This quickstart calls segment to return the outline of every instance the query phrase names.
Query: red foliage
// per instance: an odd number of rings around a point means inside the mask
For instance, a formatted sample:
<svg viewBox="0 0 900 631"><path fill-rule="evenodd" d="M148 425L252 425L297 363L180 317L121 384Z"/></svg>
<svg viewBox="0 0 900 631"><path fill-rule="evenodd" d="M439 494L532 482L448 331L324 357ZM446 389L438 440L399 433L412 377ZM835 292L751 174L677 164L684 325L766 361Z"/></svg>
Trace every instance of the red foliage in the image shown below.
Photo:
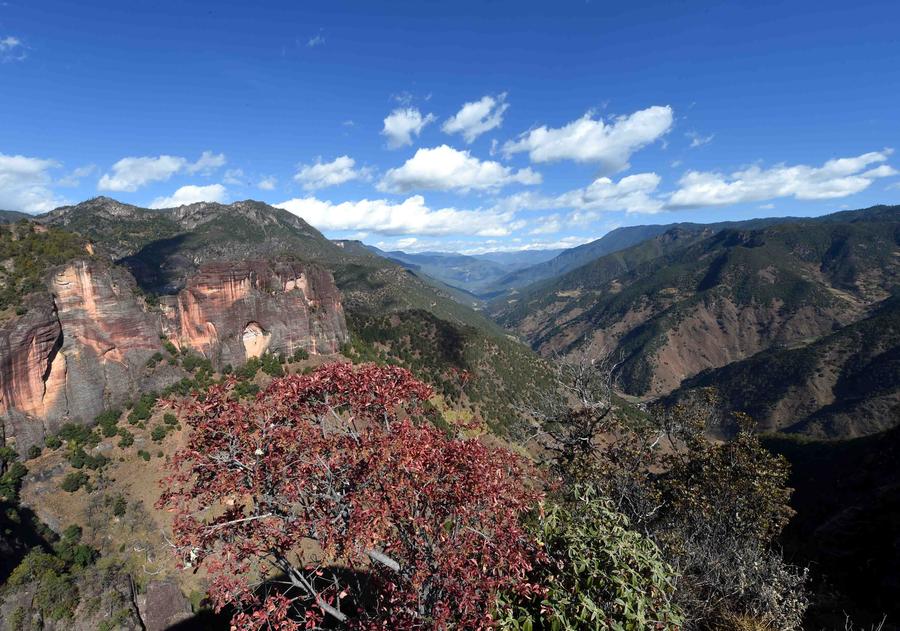
<svg viewBox="0 0 900 631"><path fill-rule="evenodd" d="M452 438L421 420L421 404L432 392L404 369L371 365L329 364L308 375L278 378L251 403L233 397L233 382L211 388L204 398L190 401L181 410L182 421L193 428L187 446L173 457L173 472L158 505L175 511L174 542L185 567L204 565L212 578L210 594L218 608L231 604L239 608L232 625L240 629L316 627L326 615L349 618L348 623L357 627L398 629L490 626L493 601L499 589L536 590L524 580L536 551L520 524L521 515L533 506L539 495L527 482L524 463L509 451L488 447L476 439ZM314 539L322 550L316 566L297 556L302 539ZM289 589L264 593L255 588L276 572L286 575ZM331 565L365 573L363 594L353 581L323 570Z"/></svg>

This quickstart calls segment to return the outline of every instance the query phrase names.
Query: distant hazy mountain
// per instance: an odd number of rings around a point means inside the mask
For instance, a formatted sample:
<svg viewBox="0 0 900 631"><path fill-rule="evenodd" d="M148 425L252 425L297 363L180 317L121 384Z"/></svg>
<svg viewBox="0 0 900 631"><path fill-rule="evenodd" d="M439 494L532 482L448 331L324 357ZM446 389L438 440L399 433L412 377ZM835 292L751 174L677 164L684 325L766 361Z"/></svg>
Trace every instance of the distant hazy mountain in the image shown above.
<svg viewBox="0 0 900 631"><path fill-rule="evenodd" d="M764 218L743 221L702 224L684 222L667 224L633 226L617 228L597 240L563 251L555 257L512 272L498 281L494 287L495 294L502 291L521 288L533 283L559 276L601 257L627 248L677 228L683 231L700 232L706 230L716 231L728 228L758 228L789 220L789 218Z"/></svg>
<svg viewBox="0 0 900 631"><path fill-rule="evenodd" d="M542 249L511 251L500 251L471 255L474 258L490 261L508 267L510 271L539 264L554 258L566 250L561 248L559 249Z"/></svg>
<svg viewBox="0 0 900 631"><path fill-rule="evenodd" d="M517 252L494 252L478 255L467 255L449 252L425 252L409 253L401 251L384 251L372 246L364 246L378 255L398 263L409 269L425 275L446 285L477 297L494 293L497 281L511 272L539 261L544 261L556 255L560 250ZM464 302L470 302L467 297Z"/></svg>

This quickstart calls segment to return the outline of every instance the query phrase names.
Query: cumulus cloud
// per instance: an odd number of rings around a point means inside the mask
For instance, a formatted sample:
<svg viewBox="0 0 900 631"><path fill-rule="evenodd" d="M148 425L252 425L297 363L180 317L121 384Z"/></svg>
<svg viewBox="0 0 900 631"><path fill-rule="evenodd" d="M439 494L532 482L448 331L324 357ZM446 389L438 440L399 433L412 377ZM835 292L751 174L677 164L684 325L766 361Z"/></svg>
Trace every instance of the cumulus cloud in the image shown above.
<svg viewBox="0 0 900 631"><path fill-rule="evenodd" d="M182 157L167 155L162 155L154 157L127 157L120 160L112 166L112 173L105 173L98 182L98 189L108 191L119 191L134 192L139 188L152 182L165 181L177 173L184 171L191 174L200 173L208 175L225 164L225 154L214 154L209 151L204 151L199 159L193 163Z"/></svg>
<svg viewBox="0 0 900 631"><path fill-rule="evenodd" d="M465 103L455 115L444 122L442 129L447 134L461 133L467 143L473 142L477 137L486 132L499 127L502 122L504 113L509 106L505 101L507 93L502 93L496 97L490 96L484 96L479 101Z"/></svg>
<svg viewBox="0 0 900 631"><path fill-rule="evenodd" d="M169 208L201 202L225 202L227 199L227 190L222 184L213 184L205 186L188 185L178 188L171 196L165 197L158 197L150 204L150 208Z"/></svg>
<svg viewBox="0 0 900 631"><path fill-rule="evenodd" d="M378 185L378 189L383 191L402 192L413 190L433 190L466 192L472 190L483 190L496 189L509 184L517 183L527 185L535 185L541 182L540 174L528 168L517 170L505 166L495 161L481 161L466 151L460 151L445 145L433 148L422 148L402 166L388 171Z"/></svg>
<svg viewBox="0 0 900 631"><path fill-rule="evenodd" d="M60 166L56 161L19 155L7 155L0 153L0 209L23 211L33 213L45 212L64 204L65 200L58 198L51 189L52 179L49 171Z"/></svg>
<svg viewBox="0 0 900 631"><path fill-rule="evenodd" d="M20 39L10 35L8 35L0 39L0 61L5 62L20 61L24 60L27 56L24 45Z"/></svg>
<svg viewBox="0 0 900 631"><path fill-rule="evenodd" d="M80 180L93 174L97 169L96 165L90 164L75 169L58 180L57 183L59 186L70 187L76 187L80 185Z"/></svg>
<svg viewBox="0 0 900 631"><path fill-rule="evenodd" d="M893 150L886 150L866 153L856 157L833 159L826 162L820 167L801 165L791 166L780 164L766 170L756 165L728 174L713 172L689 171L679 179L679 188L669 197L667 206L673 209L728 205L787 197L803 200L816 200L840 198L860 192L870 186L875 179L893 176L899 172L885 163Z"/></svg>
<svg viewBox="0 0 900 631"><path fill-rule="evenodd" d="M273 176L267 176L269 177L264 177L258 182L257 187L262 190L269 191L274 190L277 184L277 179Z"/></svg>
<svg viewBox="0 0 900 631"><path fill-rule="evenodd" d="M503 150L506 156L526 151L532 161L538 163L568 160L585 163L597 163L605 173L619 171L628 166L628 161L633 153L660 138L671 129L673 122L673 112L670 106L654 106L625 116L620 116L609 122L593 118L593 113L589 112L582 117L560 128L539 127L520 135L518 139L504 144Z"/></svg>
<svg viewBox="0 0 900 631"><path fill-rule="evenodd" d="M353 180L368 179L372 176L369 168L355 168L355 160L347 155L343 155L330 162L323 163L319 157L313 165L302 165L294 176L294 180L301 184L304 189L310 191L342 184Z"/></svg>
<svg viewBox="0 0 900 631"><path fill-rule="evenodd" d="M291 199L275 205L297 215L318 229L326 231L361 230L386 235L417 235L438 236L456 234L479 236L505 236L525 224L516 221L512 212L498 212L494 210L463 210L452 208L429 209L422 196L414 195L401 202L393 202L385 199L350 201L335 204L312 197Z"/></svg>
<svg viewBox="0 0 900 631"><path fill-rule="evenodd" d="M430 113L424 116L417 108L410 107L396 109L383 120L384 126L381 133L387 138L388 147L393 149L412 144L413 136L418 137L425 126L435 121L436 117Z"/></svg>
<svg viewBox="0 0 900 631"><path fill-rule="evenodd" d="M192 174L200 173L206 175L208 175L226 164L226 158L224 154L215 154L210 151L204 151L196 162L186 166L187 173Z"/></svg>
<svg viewBox="0 0 900 631"><path fill-rule="evenodd" d="M326 41L325 37L321 33L311 37L307 41L307 47L312 48L319 46L324 45Z"/></svg>
<svg viewBox="0 0 900 631"><path fill-rule="evenodd" d="M572 211L565 221L565 225L578 225L597 218L601 212L655 213L663 210L664 204L655 194L662 179L655 173L650 172L626 176L617 181L607 177L596 178L589 186L568 191L556 196L548 196L527 192L506 197L498 202L497 207L509 211L536 210L568 210ZM564 224L559 216L552 219L558 226ZM545 234L550 228L538 229Z"/></svg>
<svg viewBox="0 0 900 631"><path fill-rule="evenodd" d="M654 172L630 175L615 181L607 177L598 178L588 186L562 194L556 200L557 205L588 211L624 211L630 213L653 213L661 211L664 205L653 196L662 179Z"/></svg>

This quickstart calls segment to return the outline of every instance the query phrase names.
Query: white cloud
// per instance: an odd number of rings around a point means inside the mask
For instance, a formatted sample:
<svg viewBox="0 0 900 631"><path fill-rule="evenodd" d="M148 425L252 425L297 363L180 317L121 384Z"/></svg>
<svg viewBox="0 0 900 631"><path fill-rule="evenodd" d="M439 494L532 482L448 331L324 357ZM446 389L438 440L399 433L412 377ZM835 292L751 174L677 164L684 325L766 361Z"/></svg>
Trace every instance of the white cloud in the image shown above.
<svg viewBox="0 0 900 631"><path fill-rule="evenodd" d="M317 34L317 35L310 37L307 42L307 47L313 48L319 46L324 45L326 41L325 37L321 34Z"/></svg>
<svg viewBox="0 0 900 631"><path fill-rule="evenodd" d="M20 61L24 60L27 56L24 45L20 39L16 37L7 35L0 40L0 61L5 62Z"/></svg>
<svg viewBox="0 0 900 631"><path fill-rule="evenodd" d="M378 185L378 189L383 191L404 192L415 190L467 191L496 189L509 184L517 183L527 185L535 185L541 182L540 174L528 168L517 170L505 166L495 161L481 161L474 157L467 151L460 151L444 145L433 148L422 148L402 166L388 171Z"/></svg>
<svg viewBox="0 0 900 631"><path fill-rule="evenodd" d="M455 115L444 122L442 129L447 134L461 133L467 143L471 143L480 135L486 132L499 127L502 122L504 113L509 105L505 102L506 92L495 97L485 96L478 101L465 103Z"/></svg>
<svg viewBox="0 0 900 631"><path fill-rule="evenodd" d="M537 227L534 228L528 233L533 235L550 234L555 234L560 232L564 227L562 215L557 214L541 217Z"/></svg>
<svg viewBox="0 0 900 631"><path fill-rule="evenodd" d="M55 160L0 154L0 209L24 211L34 213L45 212L64 204L65 200L58 198L50 188L52 178L49 171L60 166Z"/></svg>
<svg viewBox="0 0 900 631"><path fill-rule="evenodd" d="M396 109L384 119L384 126L381 133L387 138L389 148L393 149L412 144L413 136L419 136L425 126L437 119L432 113L423 116L417 108L409 107Z"/></svg>
<svg viewBox="0 0 900 631"><path fill-rule="evenodd" d="M140 187L155 181L165 181L185 167L187 162L184 158L167 155L162 155L157 157L126 157L115 163L112 168L112 175L105 173L98 182L98 190L134 192Z"/></svg>
<svg viewBox="0 0 900 631"><path fill-rule="evenodd" d="M557 204L585 211L624 211L630 213L658 213L663 207L662 203L653 196L661 181L660 177L654 172L629 175L616 182L607 177L598 178L587 187L565 193L557 198Z"/></svg>
<svg viewBox="0 0 900 631"><path fill-rule="evenodd" d="M258 182L257 187L262 190L268 191L275 190L277 183L277 179L273 176L267 176L269 177L264 177Z"/></svg>
<svg viewBox="0 0 900 631"><path fill-rule="evenodd" d="M120 160L112 166L112 174L107 173L102 176L98 183L98 190L135 192L138 188L153 182L165 181L182 171L192 174L198 173L209 174L226 163L225 154L214 154L210 151L204 151L199 159L193 163L182 157L167 155L162 155L155 157L127 157Z"/></svg>
<svg viewBox="0 0 900 631"><path fill-rule="evenodd" d="M214 184L205 186L189 185L183 186L176 190L171 196L165 197L158 197L150 204L150 208L169 208L201 202L225 202L227 199L227 191L223 185L219 184Z"/></svg>
<svg viewBox="0 0 900 631"><path fill-rule="evenodd" d="M607 177L600 177L586 187L568 191L556 196L548 196L527 192L506 197L498 202L497 208L508 211L537 210L572 210L564 225L580 225L597 218L601 212L655 213L664 209L664 203L654 195L662 179L655 173L650 172L626 176L617 181ZM558 216L554 219L563 226Z"/></svg>
<svg viewBox="0 0 900 631"><path fill-rule="evenodd" d="M386 235L422 235L437 236L455 234L486 236L504 236L525 224L515 221L513 213L498 212L494 210L461 210L453 208L432 209L427 206L423 197L416 194L399 203L382 199L341 202L337 204L312 197L291 199L275 205L299 216L318 229L326 231L361 230Z"/></svg>
<svg viewBox="0 0 900 631"><path fill-rule="evenodd" d="M690 148L695 148L701 146L710 142L714 139L714 133L707 136L704 136L695 131L691 131L684 134L687 138L691 139Z"/></svg>
<svg viewBox="0 0 900 631"><path fill-rule="evenodd" d="M224 154L215 154L210 151L204 151L196 162L186 166L187 173L191 174L200 173L208 175L226 164L226 158Z"/></svg>
<svg viewBox="0 0 900 631"><path fill-rule="evenodd" d="M633 153L660 138L671 129L673 122L673 112L670 106L655 106L624 116L620 116L608 123L600 119L594 119L591 112L560 128L539 127L523 134L517 140L504 143L503 151L507 156L521 152L528 152L530 159L538 163L567 160L586 163L598 163L604 172L620 171L628 166L628 161Z"/></svg>
<svg viewBox="0 0 900 631"><path fill-rule="evenodd" d="M81 179L89 176L96 172L97 168L95 164L89 164L75 169L68 174L64 176L57 181L57 185L67 187L78 187Z"/></svg>
<svg viewBox="0 0 900 631"><path fill-rule="evenodd" d="M365 180L371 178L371 171L367 168L355 169L355 160L347 155L343 155L330 162L324 163L318 157L313 165L302 165L294 176L294 180L302 184L304 190L310 191L342 184L349 181L361 179Z"/></svg>
<svg viewBox="0 0 900 631"><path fill-rule="evenodd" d="M452 239L388 239L373 244L384 251L399 250L410 252L435 251L458 252L462 254L475 255L490 252L511 252L553 249L566 249L595 240L601 235L567 236L551 241L540 239L532 239L517 237L501 240L490 238L485 238L476 240Z"/></svg>
<svg viewBox="0 0 900 631"><path fill-rule="evenodd" d="M223 183L231 185L241 185L245 184L245 175L242 169L238 168L226 170L223 177Z"/></svg>
<svg viewBox="0 0 900 631"><path fill-rule="evenodd" d="M667 206L674 209L756 202L783 197L790 197L800 200L816 200L840 198L860 192L870 186L875 179L896 175L897 171L885 163L873 168L869 166L887 161L893 150L877 151L854 157L829 160L820 167L801 165L790 166L782 164L766 169L754 166L728 174L713 172L689 171L679 181L679 188L669 197Z"/></svg>

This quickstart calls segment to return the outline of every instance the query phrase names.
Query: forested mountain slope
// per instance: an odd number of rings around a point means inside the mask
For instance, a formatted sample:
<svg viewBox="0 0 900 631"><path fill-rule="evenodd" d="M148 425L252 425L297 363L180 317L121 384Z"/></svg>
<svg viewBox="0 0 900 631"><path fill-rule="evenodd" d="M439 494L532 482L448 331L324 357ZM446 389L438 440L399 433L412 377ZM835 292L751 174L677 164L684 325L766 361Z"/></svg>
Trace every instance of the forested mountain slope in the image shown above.
<svg viewBox="0 0 900 631"><path fill-rule="evenodd" d="M617 383L627 394L656 397L677 389L686 378L742 360L770 349L802 347L871 315L897 284L900 262L900 207L878 207L820 218L781 223L758 229L727 229L711 234L674 229L617 253L605 256L558 278L529 286L516 295L493 302L490 310L498 322L526 337L541 354L567 353L586 344L598 351L604 349L622 360Z"/></svg>

